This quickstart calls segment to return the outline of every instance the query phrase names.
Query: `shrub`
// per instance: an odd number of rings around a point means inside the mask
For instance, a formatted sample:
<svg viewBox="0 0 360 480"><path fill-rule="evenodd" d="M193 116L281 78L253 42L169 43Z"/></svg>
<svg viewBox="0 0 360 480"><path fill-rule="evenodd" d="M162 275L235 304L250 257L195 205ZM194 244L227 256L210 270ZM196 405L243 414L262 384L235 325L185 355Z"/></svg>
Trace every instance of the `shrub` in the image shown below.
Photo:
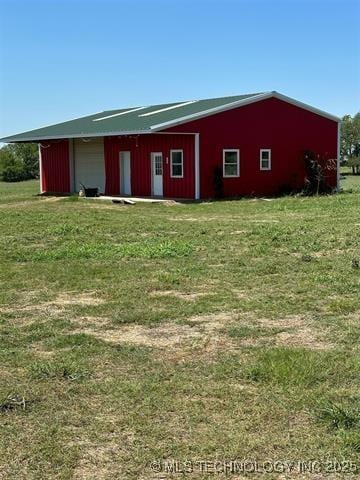
<svg viewBox="0 0 360 480"><path fill-rule="evenodd" d="M214 168L213 177L213 181L214 195L216 199L220 199L224 197L223 186L223 175L222 168L220 167L216 167Z"/></svg>
<svg viewBox="0 0 360 480"><path fill-rule="evenodd" d="M328 177L331 172L337 168L335 160L326 158L312 151L305 151L303 154L303 160L306 173L304 188L304 194L309 195L314 195L330 193L334 189L328 182Z"/></svg>

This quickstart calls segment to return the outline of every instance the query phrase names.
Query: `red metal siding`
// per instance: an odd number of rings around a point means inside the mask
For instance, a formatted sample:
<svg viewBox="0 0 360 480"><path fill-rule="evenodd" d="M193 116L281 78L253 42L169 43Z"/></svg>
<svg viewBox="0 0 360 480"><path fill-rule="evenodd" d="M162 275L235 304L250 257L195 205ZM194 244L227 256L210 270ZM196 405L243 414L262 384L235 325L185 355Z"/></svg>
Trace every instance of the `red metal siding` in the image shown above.
<svg viewBox="0 0 360 480"><path fill-rule="evenodd" d="M250 195L268 195L278 193L282 187L300 188L304 185L305 172L301 155L304 150L311 150L325 158L337 159L337 122L323 117L278 99L272 98L174 127L167 131L200 132L200 192L201 198L213 197L213 176L214 168L222 165L222 149L227 148L240 149L240 178L223 178L225 196ZM260 171L259 162L260 149L270 148L272 152L272 171ZM329 185L336 187L336 170L327 172L327 180Z"/></svg>
<svg viewBox="0 0 360 480"><path fill-rule="evenodd" d="M41 145L41 168L42 192L62 193L70 193L70 174L69 151L69 142L66 138L65 140L55 141L44 141Z"/></svg>
<svg viewBox="0 0 360 480"><path fill-rule="evenodd" d="M111 195L119 194L120 190L119 151L130 151L131 157L131 183L132 195L137 196L151 196L151 152L163 152L163 193L164 197L184 198L194 198L195 191L194 164L194 135L143 134L138 136L108 137L104 138L105 165L106 175L106 194ZM184 165L184 178L171 178L170 173L170 149L182 149L184 153L183 155Z"/></svg>

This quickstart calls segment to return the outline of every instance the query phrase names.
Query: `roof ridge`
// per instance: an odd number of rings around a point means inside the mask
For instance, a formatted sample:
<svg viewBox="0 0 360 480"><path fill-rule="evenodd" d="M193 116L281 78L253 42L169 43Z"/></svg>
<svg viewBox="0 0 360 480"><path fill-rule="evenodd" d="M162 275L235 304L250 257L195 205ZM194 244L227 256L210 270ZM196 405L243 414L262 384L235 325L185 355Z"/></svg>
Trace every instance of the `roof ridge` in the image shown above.
<svg viewBox="0 0 360 480"><path fill-rule="evenodd" d="M259 94L271 93L271 91L265 91L261 92L257 92L237 94L228 95L224 95L219 97L196 98L179 100L175 101L171 101L160 103L141 105L135 105L124 107L116 107L107 109L102 112L108 112L120 110L134 109L140 107L144 108L148 108L156 106L169 105L173 105L182 103L193 102L205 101L216 100L221 100L226 98L247 97L261 95Z"/></svg>

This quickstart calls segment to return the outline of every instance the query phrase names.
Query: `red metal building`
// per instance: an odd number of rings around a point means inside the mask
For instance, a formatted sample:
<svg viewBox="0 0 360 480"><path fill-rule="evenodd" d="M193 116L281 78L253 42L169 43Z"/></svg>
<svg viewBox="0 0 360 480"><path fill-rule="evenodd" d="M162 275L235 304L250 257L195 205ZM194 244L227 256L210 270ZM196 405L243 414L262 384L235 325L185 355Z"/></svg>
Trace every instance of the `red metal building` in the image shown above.
<svg viewBox="0 0 360 480"><path fill-rule="evenodd" d="M325 180L329 188L337 189L339 178L339 118L275 92L229 97L107 111L5 138L2 142L39 142L41 191L48 193L70 193L79 191L82 185L98 188L100 192L109 195L153 196L190 199L212 199L221 187L224 197L255 195L274 195L284 191L299 190L304 187L307 176L304 159L305 152L311 152L324 164Z"/></svg>

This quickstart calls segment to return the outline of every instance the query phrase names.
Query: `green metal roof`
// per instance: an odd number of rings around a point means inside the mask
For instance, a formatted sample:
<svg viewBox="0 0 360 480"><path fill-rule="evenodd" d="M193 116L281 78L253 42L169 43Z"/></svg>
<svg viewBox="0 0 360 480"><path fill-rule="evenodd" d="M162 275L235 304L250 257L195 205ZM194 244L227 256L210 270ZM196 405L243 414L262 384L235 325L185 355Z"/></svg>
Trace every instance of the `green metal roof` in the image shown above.
<svg viewBox="0 0 360 480"><path fill-rule="evenodd" d="M162 128L168 128L173 124L190 122L193 118L214 113L228 108L232 108L253 97L264 95L259 93L249 94L184 102L186 101L142 107L132 107L106 111L64 122L17 134L0 139L1 142L11 142L34 141L56 138L69 138L114 135L136 133L147 133L158 131Z"/></svg>
<svg viewBox="0 0 360 480"><path fill-rule="evenodd" d="M274 97L335 121L340 122L339 118L321 110L298 101L274 91L270 92L257 93L183 102L179 102L141 107L132 107L106 111L64 122L17 134L0 139L0 142L36 142L49 139L89 137L148 133L160 131L175 125L184 124L196 119L250 103ZM186 125L183 130L186 132Z"/></svg>

